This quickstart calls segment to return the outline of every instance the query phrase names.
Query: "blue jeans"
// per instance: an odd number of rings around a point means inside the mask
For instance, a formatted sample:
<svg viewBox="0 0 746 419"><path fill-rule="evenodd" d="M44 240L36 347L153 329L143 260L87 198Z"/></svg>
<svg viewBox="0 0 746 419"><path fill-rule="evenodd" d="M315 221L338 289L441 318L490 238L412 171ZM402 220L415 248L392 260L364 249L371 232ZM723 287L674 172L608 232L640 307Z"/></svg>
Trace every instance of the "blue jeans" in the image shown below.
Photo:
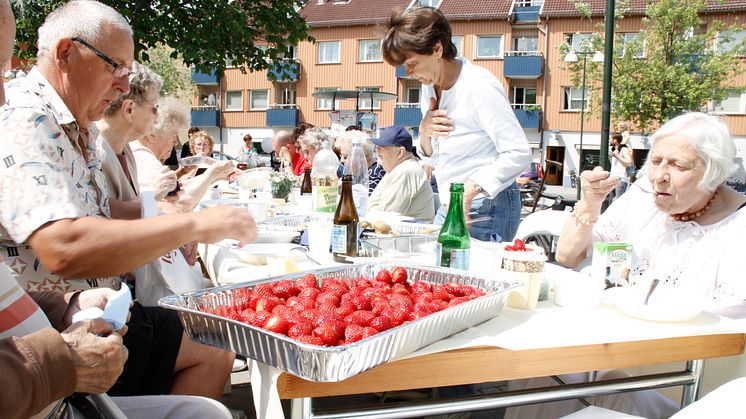
<svg viewBox="0 0 746 419"><path fill-rule="evenodd" d="M483 241L512 241L520 223L521 204L520 199L520 193L516 183L513 183L494 198L478 198L473 200L469 215L471 219L488 217L490 219L472 224L469 228L471 237ZM433 223L442 225L447 214L445 206L440 206Z"/></svg>

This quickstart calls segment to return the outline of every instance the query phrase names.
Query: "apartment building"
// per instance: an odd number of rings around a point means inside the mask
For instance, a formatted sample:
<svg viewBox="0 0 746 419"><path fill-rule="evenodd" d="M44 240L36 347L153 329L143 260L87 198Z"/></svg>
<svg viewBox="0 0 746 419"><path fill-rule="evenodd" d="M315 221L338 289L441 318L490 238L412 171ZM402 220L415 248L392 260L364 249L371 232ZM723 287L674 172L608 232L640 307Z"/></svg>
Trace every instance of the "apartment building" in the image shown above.
<svg viewBox="0 0 746 419"><path fill-rule="evenodd" d="M211 132L229 154L239 147L243 134L250 133L258 143L280 129L288 129L303 120L325 128L332 125L331 111L353 113L359 111L375 114L378 126L400 125L408 127L416 137L421 116L419 106L420 84L415 80L408 78L404 69L390 66L383 61L380 53L381 25L393 9L419 4L437 7L449 18L453 29L453 41L460 55L490 70L502 82L516 115L530 141L537 163L547 159L562 162L564 167L547 173L547 183L569 185L571 172L578 173L581 160L586 166L597 161L600 141L600 117L586 113L581 139L581 106L584 92L572 83L570 71L562 68L560 45L567 43L575 49L587 37L602 30L605 1L590 1L592 19L583 18L570 0L309 0L301 11L316 42L296 45L292 56L274 64L268 71L244 73L237 68L228 68L220 80L212 74L193 73L197 89L192 123ZM734 91L730 98L711 107L723 115L735 136L740 155L746 154L746 95ZM703 16L704 21L717 19L730 25L746 18L746 3L728 0L722 3L713 1ZM634 0L617 33L618 40L633 38L641 29L645 2ZM314 92L351 91L392 93L392 100L372 100L363 94L356 100L337 97L315 98ZM646 133L633 133L632 142L639 165L649 149ZM746 86L746 75L740 73L733 86Z"/></svg>

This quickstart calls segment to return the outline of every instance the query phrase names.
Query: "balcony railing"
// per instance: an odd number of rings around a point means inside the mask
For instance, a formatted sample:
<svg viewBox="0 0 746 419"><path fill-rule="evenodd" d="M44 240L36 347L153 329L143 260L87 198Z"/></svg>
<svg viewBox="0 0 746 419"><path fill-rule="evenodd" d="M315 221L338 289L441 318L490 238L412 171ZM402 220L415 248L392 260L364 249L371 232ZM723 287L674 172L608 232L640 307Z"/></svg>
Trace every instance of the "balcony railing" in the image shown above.
<svg viewBox="0 0 746 419"><path fill-rule="evenodd" d="M209 73L205 73L195 70L197 69L192 68L192 79L195 84L218 84L218 77L217 77L214 69Z"/></svg>
<svg viewBox="0 0 746 419"><path fill-rule="evenodd" d="M516 6L513 10L513 19L515 23L525 23L538 22L541 6L532 6L522 7Z"/></svg>
<svg viewBox="0 0 746 419"><path fill-rule="evenodd" d="M532 104L510 104L516 117L522 128L527 129L539 129L541 121L541 110L540 105Z"/></svg>
<svg viewBox="0 0 746 419"><path fill-rule="evenodd" d="M419 103L396 103L394 111L394 125L409 127L418 127L422 118L422 116Z"/></svg>
<svg viewBox="0 0 746 419"><path fill-rule="evenodd" d="M300 72L300 65L299 61L291 59L281 59L273 62L267 72L267 79L271 81L284 82L296 82L299 80Z"/></svg>
<svg viewBox="0 0 746 419"><path fill-rule="evenodd" d="M296 104L273 104L271 108L266 110L266 126L271 127L294 127L299 122L299 113Z"/></svg>
<svg viewBox="0 0 746 419"><path fill-rule="evenodd" d="M220 126L220 110L215 106L193 106L191 112L191 125L196 126Z"/></svg>
<svg viewBox="0 0 746 419"><path fill-rule="evenodd" d="M523 78L528 79L541 77L543 73L543 58L541 52L535 51L507 51L504 55L504 76L510 78Z"/></svg>

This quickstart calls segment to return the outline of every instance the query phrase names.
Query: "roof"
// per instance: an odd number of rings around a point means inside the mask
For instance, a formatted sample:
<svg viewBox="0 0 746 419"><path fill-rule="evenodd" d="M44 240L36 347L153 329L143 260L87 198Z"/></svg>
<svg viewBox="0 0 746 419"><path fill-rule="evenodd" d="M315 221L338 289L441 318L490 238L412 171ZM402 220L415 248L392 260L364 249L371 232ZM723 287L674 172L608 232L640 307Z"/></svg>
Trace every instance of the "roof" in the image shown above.
<svg viewBox="0 0 746 419"><path fill-rule="evenodd" d="M581 14L576 8L575 3L569 0L545 0L541 15L549 17L558 16L580 16ZM746 10L746 0L707 0L707 6L705 12L718 12L741 11ZM625 15L640 15L645 14L647 4L647 0L630 0ZM587 0L591 10L591 15L596 16L601 16L605 14L606 0Z"/></svg>
<svg viewBox="0 0 746 419"><path fill-rule="evenodd" d="M408 7L413 0L354 0L344 1L326 0L321 6L317 0L309 0L300 12L310 27L350 26L355 25L368 25L385 23L393 9ZM475 0L471 1L455 0L441 0L439 8L450 21L468 20L507 19L511 6L512 0Z"/></svg>

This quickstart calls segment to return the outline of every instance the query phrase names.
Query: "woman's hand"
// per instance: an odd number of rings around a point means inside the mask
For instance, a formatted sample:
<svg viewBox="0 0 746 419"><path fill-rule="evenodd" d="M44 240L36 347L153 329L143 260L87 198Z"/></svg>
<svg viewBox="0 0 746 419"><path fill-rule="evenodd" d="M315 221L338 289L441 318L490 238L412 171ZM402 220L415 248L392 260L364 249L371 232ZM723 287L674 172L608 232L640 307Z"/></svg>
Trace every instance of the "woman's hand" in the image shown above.
<svg viewBox="0 0 746 419"><path fill-rule="evenodd" d="M237 169L231 161L220 161L209 166L205 173L208 177L210 179L210 183L214 182L218 180L227 180L235 173Z"/></svg>
<svg viewBox="0 0 746 419"><path fill-rule="evenodd" d="M420 135L430 138L431 137L440 137L447 136L453 129L451 118L448 117L447 110L443 110L437 109L437 102L435 98L430 98L430 108L423 118L420 123Z"/></svg>
<svg viewBox="0 0 746 419"><path fill-rule="evenodd" d="M154 189L154 199L157 201L163 200L169 192L175 189L177 184L177 178L176 173L164 165L156 176L157 177L153 183Z"/></svg>
<svg viewBox="0 0 746 419"><path fill-rule="evenodd" d="M602 167L598 166L591 171L583 171L580 176L581 182L581 188L583 195L583 201L591 208L600 208L607 195L617 186L618 180L616 177L609 177L609 172L604 170Z"/></svg>

